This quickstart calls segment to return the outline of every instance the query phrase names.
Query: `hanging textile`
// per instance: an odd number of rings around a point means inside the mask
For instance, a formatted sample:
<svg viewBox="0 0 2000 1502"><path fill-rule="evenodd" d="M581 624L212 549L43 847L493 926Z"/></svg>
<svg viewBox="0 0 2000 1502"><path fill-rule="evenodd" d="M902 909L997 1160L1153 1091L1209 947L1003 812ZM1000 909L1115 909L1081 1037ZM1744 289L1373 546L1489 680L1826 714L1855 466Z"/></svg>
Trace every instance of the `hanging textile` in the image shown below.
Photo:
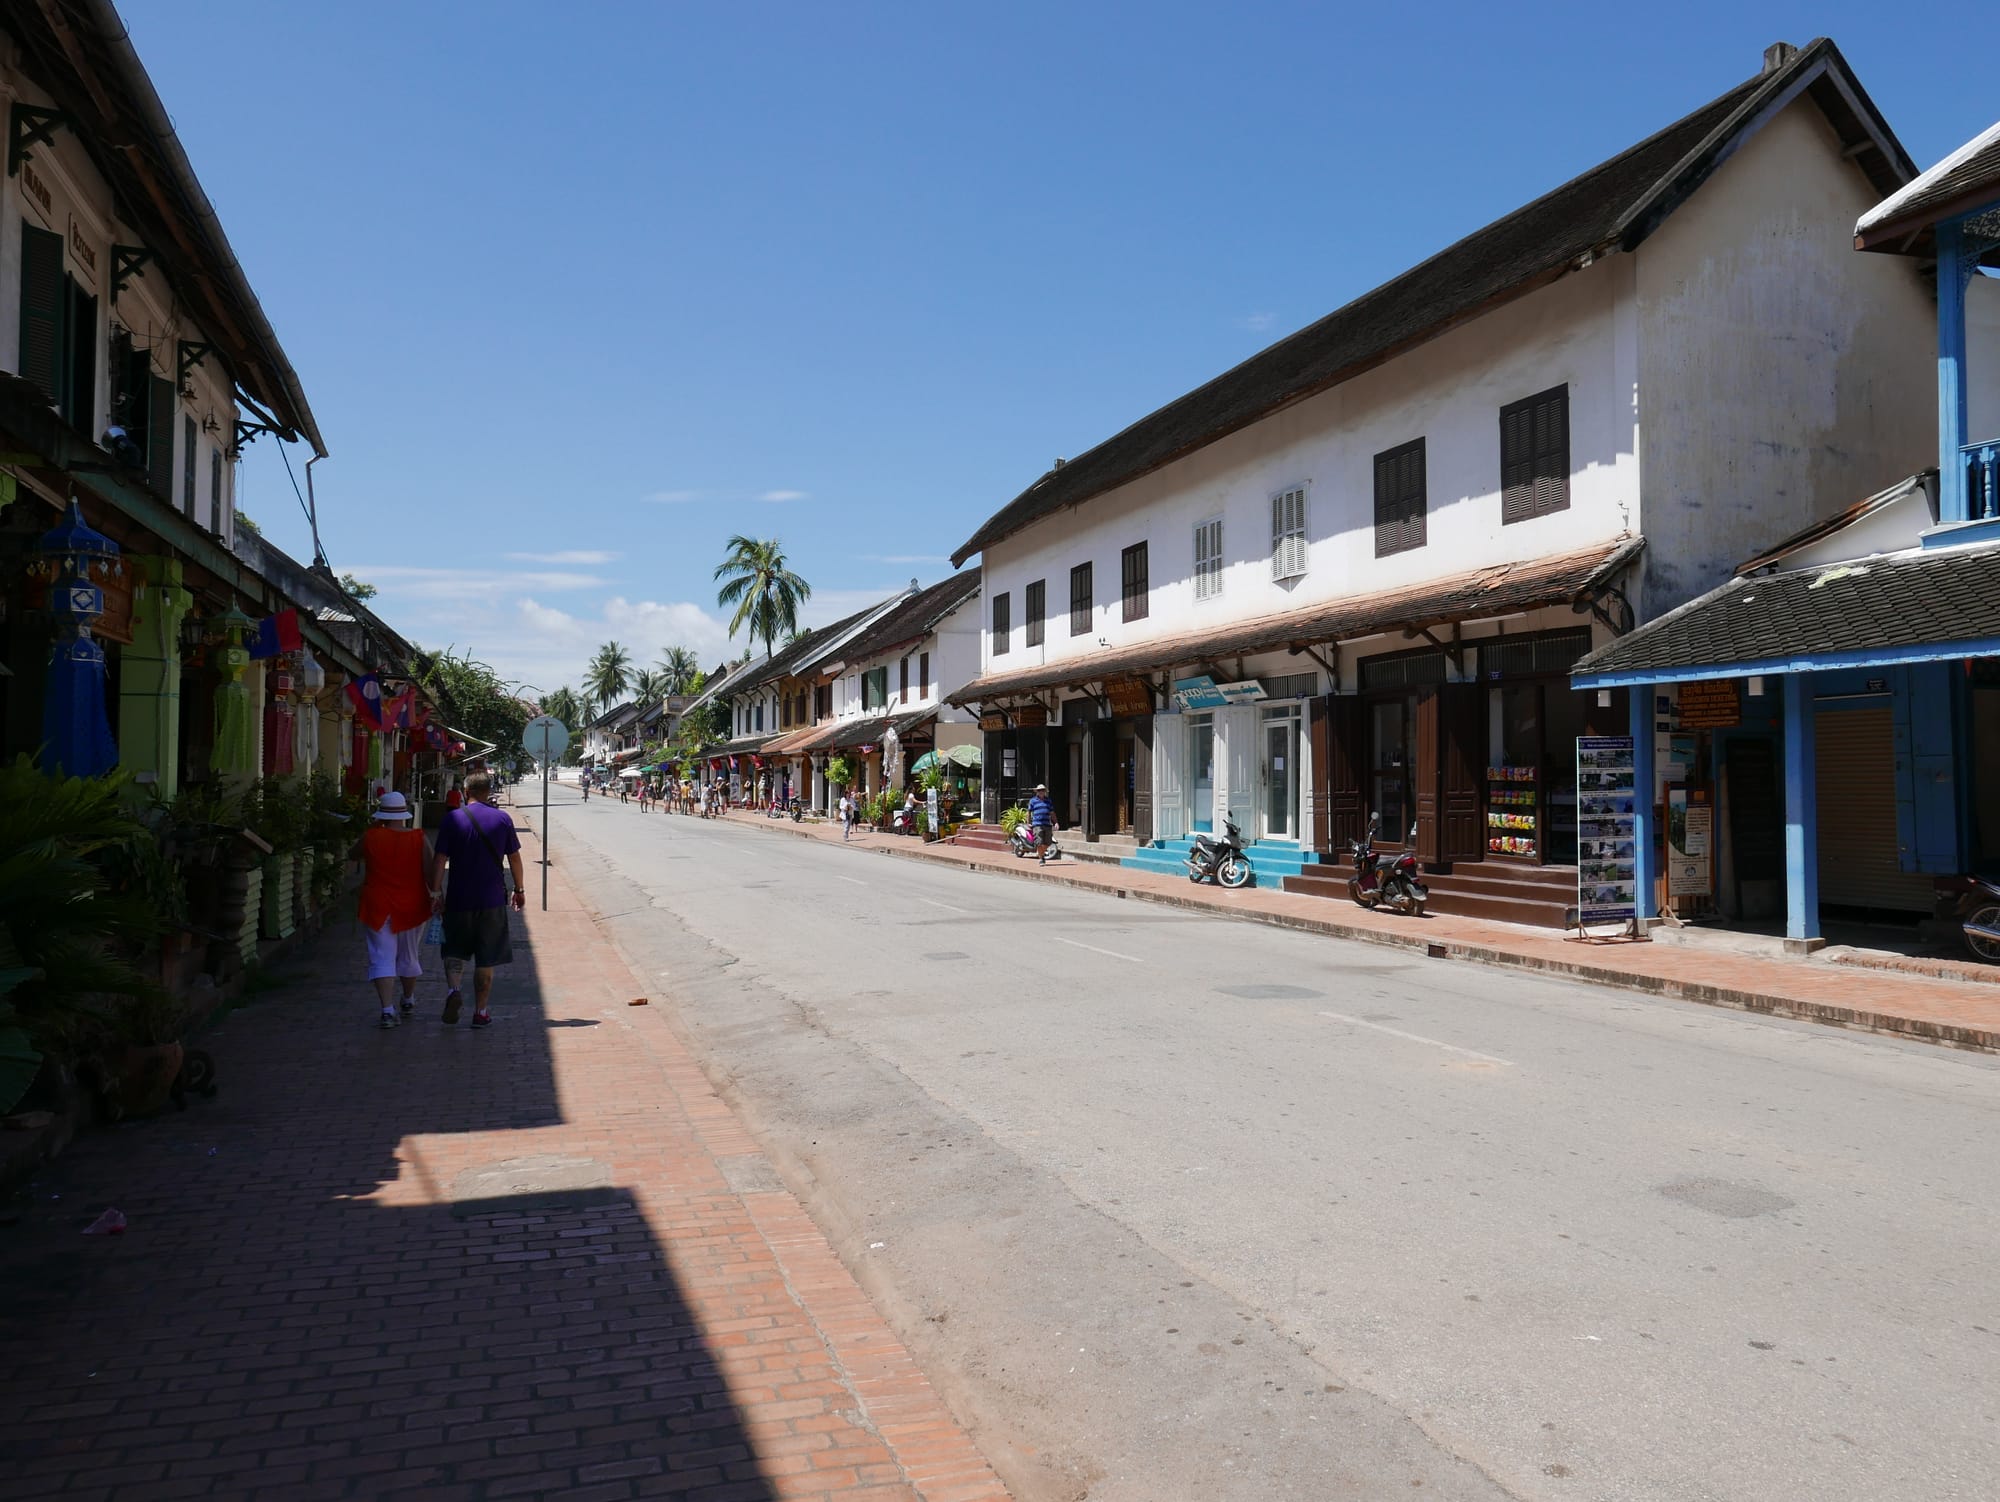
<svg viewBox="0 0 2000 1502"><path fill-rule="evenodd" d="M109 771L117 763L117 750L108 721L104 652L91 633L91 624L104 612L104 589L92 578L93 572L124 574L119 546L84 522L79 503L72 499L64 522L38 539L36 571L49 578L47 605L57 631L50 651L44 697L42 762L44 766L77 777L97 777Z"/></svg>

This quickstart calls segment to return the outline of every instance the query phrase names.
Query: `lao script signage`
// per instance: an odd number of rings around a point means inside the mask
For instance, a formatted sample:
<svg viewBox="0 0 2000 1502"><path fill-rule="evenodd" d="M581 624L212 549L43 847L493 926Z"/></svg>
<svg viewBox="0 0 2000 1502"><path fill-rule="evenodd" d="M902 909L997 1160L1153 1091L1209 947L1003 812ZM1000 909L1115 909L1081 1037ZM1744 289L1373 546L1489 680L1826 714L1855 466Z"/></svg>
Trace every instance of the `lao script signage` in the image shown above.
<svg viewBox="0 0 2000 1502"><path fill-rule="evenodd" d="M1678 693L1678 709L1679 725L1682 730L1730 728L1741 723L1741 709L1737 683L1731 679L1690 682L1680 685Z"/></svg>
<svg viewBox="0 0 2000 1502"><path fill-rule="evenodd" d="M1577 738L1578 861L1578 909L1580 926L1633 922L1637 914L1637 818L1634 743L1630 736Z"/></svg>

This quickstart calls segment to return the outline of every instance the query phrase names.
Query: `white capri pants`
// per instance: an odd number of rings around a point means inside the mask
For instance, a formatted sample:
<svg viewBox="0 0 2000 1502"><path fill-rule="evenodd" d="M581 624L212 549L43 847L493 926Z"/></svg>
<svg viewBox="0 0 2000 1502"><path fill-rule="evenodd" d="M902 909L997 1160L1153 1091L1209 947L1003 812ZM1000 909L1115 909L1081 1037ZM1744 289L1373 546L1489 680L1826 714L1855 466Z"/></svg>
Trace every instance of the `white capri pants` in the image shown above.
<svg viewBox="0 0 2000 1502"><path fill-rule="evenodd" d="M420 925L400 933L392 932L389 920L378 929L365 932L369 980L398 977L415 978L423 974L419 950L425 927Z"/></svg>

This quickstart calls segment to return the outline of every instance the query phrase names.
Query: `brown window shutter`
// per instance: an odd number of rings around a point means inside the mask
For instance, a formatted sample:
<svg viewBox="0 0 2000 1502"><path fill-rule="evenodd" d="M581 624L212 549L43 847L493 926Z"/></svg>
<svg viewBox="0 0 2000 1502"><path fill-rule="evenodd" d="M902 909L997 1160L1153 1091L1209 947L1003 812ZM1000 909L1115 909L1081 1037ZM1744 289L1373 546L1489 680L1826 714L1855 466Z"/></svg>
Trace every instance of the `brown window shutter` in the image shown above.
<svg viewBox="0 0 2000 1502"><path fill-rule="evenodd" d="M1502 457L1502 520L1505 525L1568 508L1569 500L1568 398L1565 384L1500 409Z"/></svg>
<svg viewBox="0 0 2000 1502"><path fill-rule="evenodd" d="M52 404L60 400L63 368L62 343L65 297L63 236L23 223L22 230L20 373L37 387Z"/></svg>

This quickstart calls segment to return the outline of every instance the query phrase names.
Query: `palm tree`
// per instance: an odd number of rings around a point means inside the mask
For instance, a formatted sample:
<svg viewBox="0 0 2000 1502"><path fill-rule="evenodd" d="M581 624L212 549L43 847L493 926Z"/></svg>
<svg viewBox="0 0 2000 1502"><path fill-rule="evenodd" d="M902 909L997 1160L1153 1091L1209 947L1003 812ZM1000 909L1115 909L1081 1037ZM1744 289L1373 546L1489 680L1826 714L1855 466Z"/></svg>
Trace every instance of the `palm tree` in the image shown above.
<svg viewBox="0 0 2000 1502"><path fill-rule="evenodd" d="M604 644L590 663L585 676L585 687L593 699L605 707L612 707L625 696L632 677L630 653L620 644L613 641Z"/></svg>
<svg viewBox="0 0 2000 1502"><path fill-rule="evenodd" d="M726 581L718 593L718 605L737 607L728 628L732 635L746 626L749 639L763 638L769 657L776 638L797 628L797 608L811 596L810 584L789 570L778 539L755 540L739 534L728 539L728 553L712 577Z"/></svg>
<svg viewBox="0 0 2000 1502"><path fill-rule="evenodd" d="M697 681L701 675L699 660L691 650L681 645L664 650L659 663L660 670L666 681L665 694L686 694L698 692Z"/></svg>
<svg viewBox="0 0 2000 1502"><path fill-rule="evenodd" d="M633 678L633 693L636 700L645 704L654 704L665 698L669 692L667 673L652 669L640 669Z"/></svg>
<svg viewBox="0 0 2000 1502"><path fill-rule="evenodd" d="M585 706L574 691L567 687L562 687L546 696L541 705L542 712L555 718L572 731L579 730Z"/></svg>

